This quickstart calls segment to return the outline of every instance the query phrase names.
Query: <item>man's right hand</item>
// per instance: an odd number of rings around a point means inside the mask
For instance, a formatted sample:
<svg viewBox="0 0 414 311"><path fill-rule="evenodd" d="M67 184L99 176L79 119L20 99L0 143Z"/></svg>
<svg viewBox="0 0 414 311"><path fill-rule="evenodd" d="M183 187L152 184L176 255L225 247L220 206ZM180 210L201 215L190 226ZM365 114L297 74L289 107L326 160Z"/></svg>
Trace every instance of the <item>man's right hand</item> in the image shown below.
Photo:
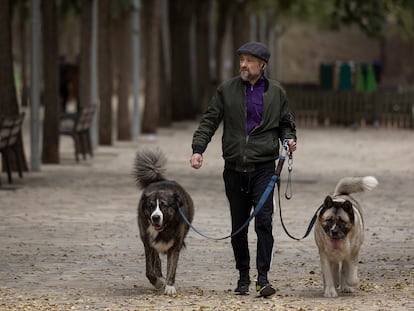
<svg viewBox="0 0 414 311"><path fill-rule="evenodd" d="M197 169L201 168L203 160L203 156L201 154L195 153L194 153L191 158L190 160L190 164L192 168Z"/></svg>

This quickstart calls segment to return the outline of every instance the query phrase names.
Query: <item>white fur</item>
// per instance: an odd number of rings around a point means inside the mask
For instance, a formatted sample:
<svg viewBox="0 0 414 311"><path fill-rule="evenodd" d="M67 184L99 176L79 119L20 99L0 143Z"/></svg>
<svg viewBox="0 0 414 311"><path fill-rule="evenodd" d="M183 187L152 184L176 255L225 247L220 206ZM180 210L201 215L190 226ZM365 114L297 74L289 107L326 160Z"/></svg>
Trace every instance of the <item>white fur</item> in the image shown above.
<svg viewBox="0 0 414 311"><path fill-rule="evenodd" d="M157 199L157 204L156 208L152 214L151 215L151 219L154 216L160 216L160 220L159 225L163 226L163 214L160 208L159 207L159 202Z"/></svg>
<svg viewBox="0 0 414 311"><path fill-rule="evenodd" d="M362 179L363 183L363 188L364 186L365 191L369 191L375 188L378 184L378 180L373 176L367 176Z"/></svg>
<svg viewBox="0 0 414 311"><path fill-rule="evenodd" d="M176 291L175 286L170 285L166 285L165 288L164 294L169 295L176 295Z"/></svg>

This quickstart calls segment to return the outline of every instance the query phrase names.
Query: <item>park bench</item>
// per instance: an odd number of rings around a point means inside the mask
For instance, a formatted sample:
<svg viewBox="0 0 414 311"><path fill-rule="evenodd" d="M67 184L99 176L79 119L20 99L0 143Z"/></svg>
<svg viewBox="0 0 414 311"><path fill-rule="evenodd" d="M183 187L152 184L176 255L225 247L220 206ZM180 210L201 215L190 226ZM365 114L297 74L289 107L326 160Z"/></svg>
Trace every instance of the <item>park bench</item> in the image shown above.
<svg viewBox="0 0 414 311"><path fill-rule="evenodd" d="M7 172L9 184L12 184L12 172L11 165L12 161L10 156L13 151L16 156L18 172L20 178L24 177L23 176L23 172L22 163L20 156L19 149L19 135L21 131L25 114L24 112L18 115L6 116L0 116L0 152L2 156L5 167ZM0 184L1 186L1 179Z"/></svg>
<svg viewBox="0 0 414 311"><path fill-rule="evenodd" d="M67 113L61 114L60 119L59 134L69 136L73 138L75 151L75 158L78 163L79 161L79 154L82 154L84 161L88 153L93 158L93 152L90 137L90 130L94 114L96 109L94 105L90 105L88 106L81 107L79 112L75 113Z"/></svg>

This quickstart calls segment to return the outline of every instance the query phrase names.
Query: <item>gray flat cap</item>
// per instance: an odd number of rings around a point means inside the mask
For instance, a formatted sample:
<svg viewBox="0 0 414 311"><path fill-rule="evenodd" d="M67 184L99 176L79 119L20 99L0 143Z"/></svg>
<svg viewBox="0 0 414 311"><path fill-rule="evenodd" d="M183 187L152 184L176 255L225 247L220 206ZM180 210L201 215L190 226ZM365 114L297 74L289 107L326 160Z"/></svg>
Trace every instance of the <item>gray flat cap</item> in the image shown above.
<svg viewBox="0 0 414 311"><path fill-rule="evenodd" d="M238 56L239 55L243 53L250 54L263 60L267 63L270 57L270 53L267 47L263 43L257 42L248 42L240 47L237 51Z"/></svg>

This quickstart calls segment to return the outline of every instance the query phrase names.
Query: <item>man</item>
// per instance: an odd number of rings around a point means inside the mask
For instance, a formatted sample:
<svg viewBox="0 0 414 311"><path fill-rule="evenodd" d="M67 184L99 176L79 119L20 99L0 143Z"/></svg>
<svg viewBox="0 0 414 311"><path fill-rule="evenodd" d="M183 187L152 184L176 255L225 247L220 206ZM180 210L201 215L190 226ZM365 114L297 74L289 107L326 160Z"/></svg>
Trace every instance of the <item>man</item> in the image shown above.
<svg viewBox="0 0 414 311"><path fill-rule="evenodd" d="M264 72L270 56L268 49L264 44L257 42L249 42L240 47L237 51L240 61L240 75L222 83L217 89L193 136L192 146L193 152L190 163L193 168L198 169L203 165L203 153L222 120L223 122L222 155L225 161L223 176L226 195L229 201L232 226L232 232L237 231L245 222L262 195L275 171L275 161L279 155L279 142L287 139L290 152L296 151L296 130L292 115L290 114L286 94L277 81L265 78ZM256 289L259 295L266 297L274 294L277 290L268 282L268 273L271 263L274 239L272 234L273 196L273 190L255 219L255 229L257 236L257 251L256 260L257 276ZM248 245L248 226L244 230L232 237L231 242L236 263L236 268L239 272L239 279L235 292L243 295L248 293L250 282L250 257Z"/></svg>

